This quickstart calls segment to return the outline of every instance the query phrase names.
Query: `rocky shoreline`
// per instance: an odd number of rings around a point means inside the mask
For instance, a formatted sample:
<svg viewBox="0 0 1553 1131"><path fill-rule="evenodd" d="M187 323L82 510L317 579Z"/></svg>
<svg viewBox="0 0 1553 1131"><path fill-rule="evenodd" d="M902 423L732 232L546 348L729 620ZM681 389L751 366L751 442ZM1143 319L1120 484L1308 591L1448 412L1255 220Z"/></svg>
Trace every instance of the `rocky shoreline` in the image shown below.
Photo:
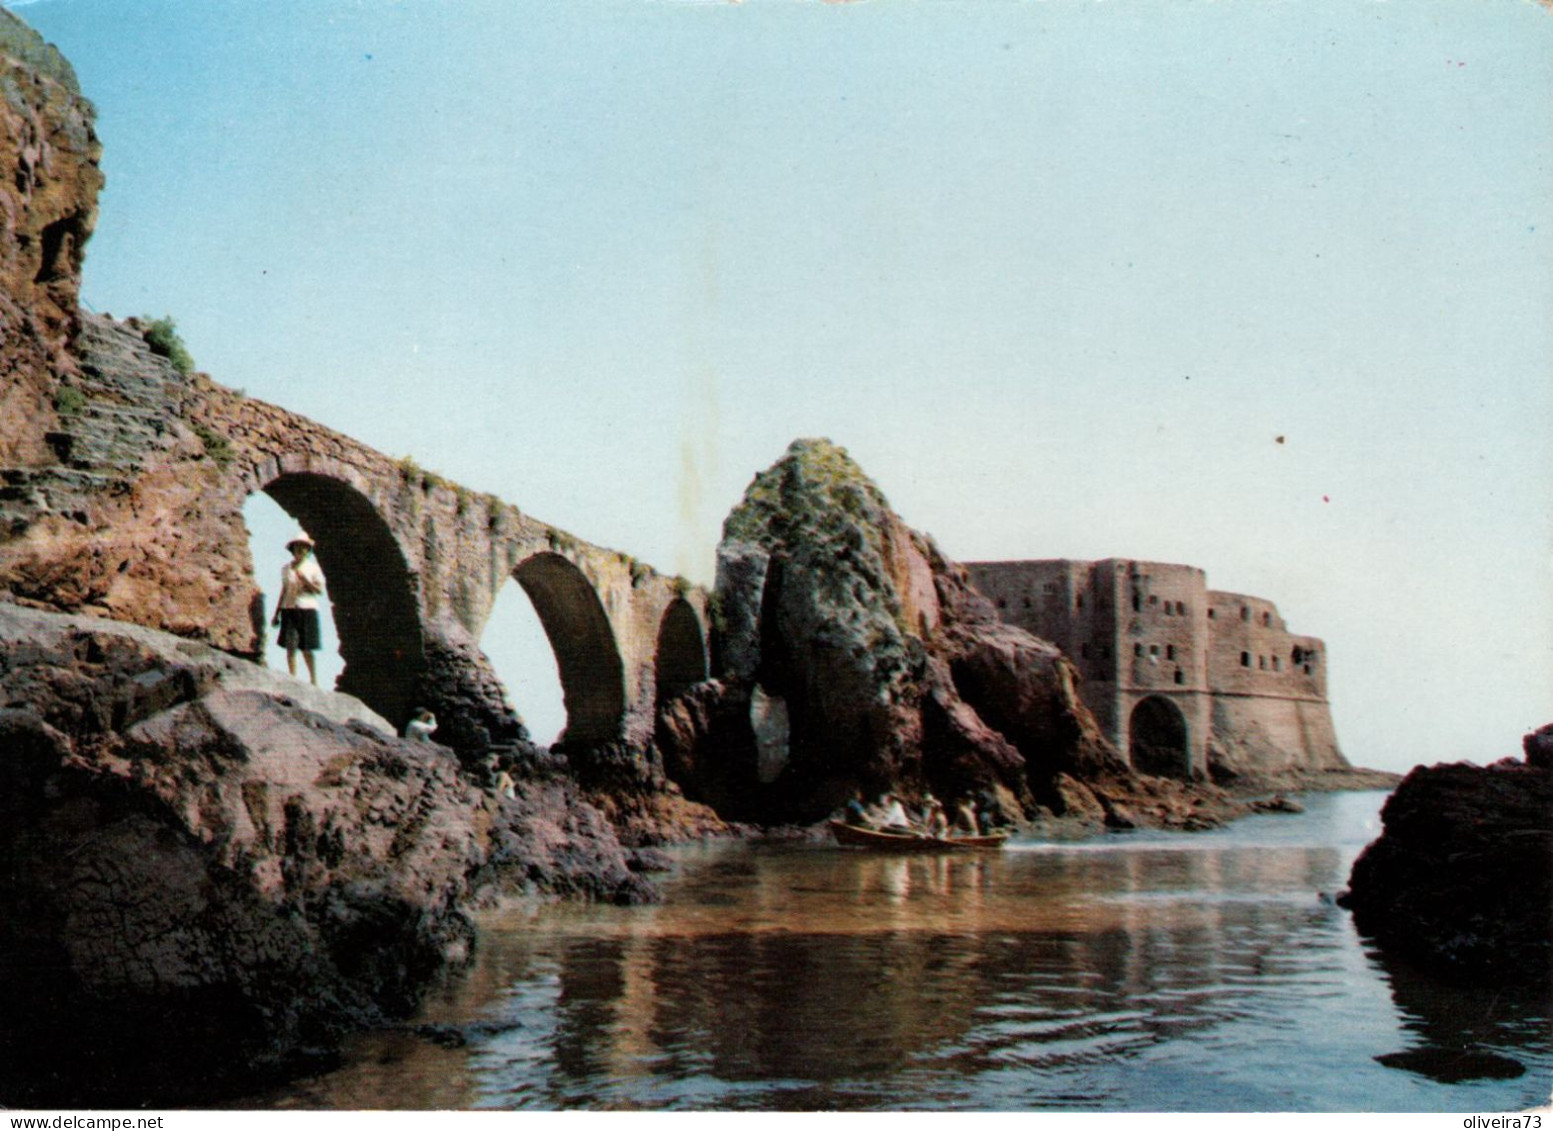
<svg viewBox="0 0 1553 1131"><path fill-rule="evenodd" d="M397 1024L412 1013L429 983L462 967L476 942L470 914L516 899L567 897L626 903L655 898L649 873L666 863L645 841L670 842L708 833L750 837L815 836L815 826L684 821L700 808L661 782L659 791L584 789L563 757L529 767L510 798L500 796L444 746L404 740L356 699L316 689L198 643L139 627L0 604L0 1005L0 1102L27 1106L209 1103L326 1062L342 1037L361 1028ZM1122 791L1059 780L1058 795L1093 798L1093 809L1034 810L1027 830L1062 838L1151 823L1178 828L1213 827L1254 807L1214 787L1159 781Z"/></svg>
<svg viewBox="0 0 1553 1131"><path fill-rule="evenodd" d="M1525 983L1553 985L1553 727L1551 723L1523 739L1524 759L1505 758L1486 767L1461 762L1416 768L1406 776L1382 809L1383 834L1355 861L1348 890L1338 902L1352 911L1356 927L1386 950L1447 978L1479 984Z"/></svg>
<svg viewBox="0 0 1553 1131"><path fill-rule="evenodd" d="M652 898L651 856L624 849L607 819L564 776L532 777L508 800L472 782L448 748L403 739L350 697L322 692L200 645L134 626L0 605L0 912L0 1103L39 1106L201 1102L317 1059L347 1032L409 1014L431 978L466 961L475 937L466 910L514 896L570 895L625 903Z"/></svg>

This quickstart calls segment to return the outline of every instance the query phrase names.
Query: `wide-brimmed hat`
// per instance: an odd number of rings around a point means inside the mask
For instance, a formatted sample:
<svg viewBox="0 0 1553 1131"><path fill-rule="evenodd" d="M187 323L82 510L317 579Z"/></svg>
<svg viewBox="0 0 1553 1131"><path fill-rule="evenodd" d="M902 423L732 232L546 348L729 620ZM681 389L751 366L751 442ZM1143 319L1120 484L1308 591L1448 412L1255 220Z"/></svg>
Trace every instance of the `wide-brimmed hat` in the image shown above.
<svg viewBox="0 0 1553 1131"><path fill-rule="evenodd" d="M297 545L304 545L309 549L313 549L315 544L311 538L305 533L300 533L289 539L285 544L285 548L289 550Z"/></svg>

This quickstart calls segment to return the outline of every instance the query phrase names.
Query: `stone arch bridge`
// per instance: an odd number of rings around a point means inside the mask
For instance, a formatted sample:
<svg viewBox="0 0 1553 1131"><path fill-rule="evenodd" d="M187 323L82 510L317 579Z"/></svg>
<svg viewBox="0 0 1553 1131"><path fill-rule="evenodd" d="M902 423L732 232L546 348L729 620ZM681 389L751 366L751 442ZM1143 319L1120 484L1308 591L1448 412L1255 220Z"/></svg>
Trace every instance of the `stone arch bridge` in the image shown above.
<svg viewBox="0 0 1553 1131"><path fill-rule="evenodd" d="M265 491L312 537L327 583L345 668L337 684L399 727L421 705L439 714L438 738L468 754L527 738L478 642L502 585L513 579L527 591L555 653L567 714L562 746L648 745L657 703L708 676L707 594L614 550L587 543L493 496L474 492L296 414L176 369L148 348L140 324L87 315L76 339L79 373L65 381L72 413L58 412L45 436L54 458L31 467L0 469L0 588L27 604L106 616L166 629L257 660L266 626L241 510L251 494Z"/></svg>

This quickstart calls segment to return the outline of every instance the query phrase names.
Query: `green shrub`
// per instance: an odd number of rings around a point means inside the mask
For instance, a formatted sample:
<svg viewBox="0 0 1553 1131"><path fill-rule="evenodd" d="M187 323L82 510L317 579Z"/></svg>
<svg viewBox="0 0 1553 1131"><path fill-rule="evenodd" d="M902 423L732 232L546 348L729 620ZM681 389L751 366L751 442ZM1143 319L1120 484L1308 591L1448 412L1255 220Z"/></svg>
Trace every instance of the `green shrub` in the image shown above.
<svg viewBox="0 0 1553 1131"><path fill-rule="evenodd" d="M142 336L154 354L168 359L177 371L186 376L195 370L195 362L177 331L175 322L169 315L160 319L150 320L145 329Z"/></svg>
<svg viewBox="0 0 1553 1131"><path fill-rule="evenodd" d="M201 422L195 420L191 425L192 429L204 445L207 454L220 468L225 469L231 462L235 455L229 439Z"/></svg>
<svg viewBox="0 0 1553 1131"><path fill-rule="evenodd" d="M58 416L65 417L76 415L83 410L87 402L85 395L78 389L68 386L60 388L54 397L54 406Z"/></svg>

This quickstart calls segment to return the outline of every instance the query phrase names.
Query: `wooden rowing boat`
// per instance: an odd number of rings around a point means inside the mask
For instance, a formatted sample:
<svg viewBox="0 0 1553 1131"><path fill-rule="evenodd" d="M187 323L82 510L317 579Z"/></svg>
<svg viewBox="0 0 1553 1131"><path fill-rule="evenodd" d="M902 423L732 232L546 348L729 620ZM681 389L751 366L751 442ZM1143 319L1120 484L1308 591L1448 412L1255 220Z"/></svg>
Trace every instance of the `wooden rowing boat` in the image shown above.
<svg viewBox="0 0 1553 1131"><path fill-rule="evenodd" d="M832 820L828 826L839 844L888 851L927 851L1000 850L1008 838L1006 833L985 835L936 837L925 834L911 834L888 832L850 825L842 821Z"/></svg>

